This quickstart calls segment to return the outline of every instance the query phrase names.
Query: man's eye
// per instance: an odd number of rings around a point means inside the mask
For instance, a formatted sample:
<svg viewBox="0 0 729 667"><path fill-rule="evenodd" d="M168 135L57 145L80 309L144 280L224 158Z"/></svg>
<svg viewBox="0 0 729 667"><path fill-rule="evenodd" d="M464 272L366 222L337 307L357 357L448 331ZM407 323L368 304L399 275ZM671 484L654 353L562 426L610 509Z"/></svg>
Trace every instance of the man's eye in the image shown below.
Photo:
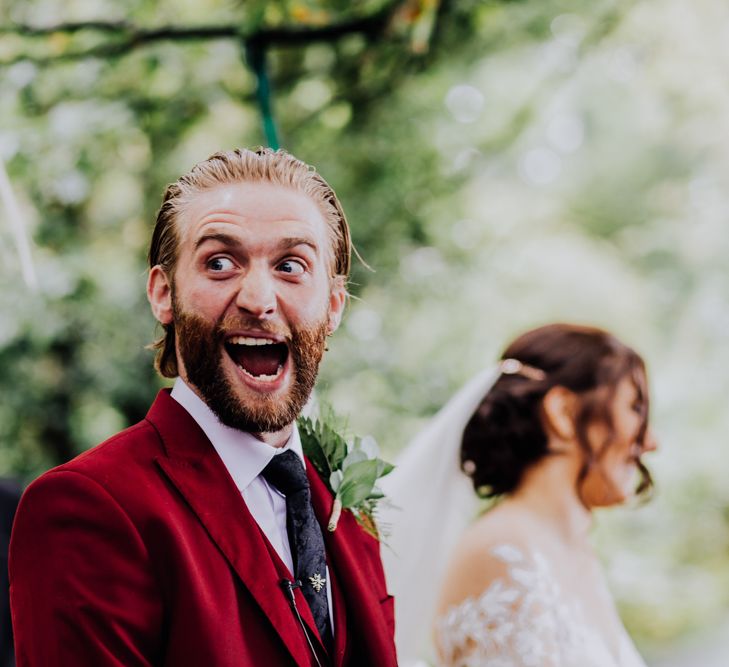
<svg viewBox="0 0 729 667"><path fill-rule="evenodd" d="M284 273L297 276L301 275L305 272L305 268L300 262L292 260L287 260L278 265L278 270Z"/></svg>
<svg viewBox="0 0 729 667"><path fill-rule="evenodd" d="M230 270L234 267L233 263L230 259L223 257L217 257L212 259L207 263L207 267L212 271L217 272L224 272Z"/></svg>

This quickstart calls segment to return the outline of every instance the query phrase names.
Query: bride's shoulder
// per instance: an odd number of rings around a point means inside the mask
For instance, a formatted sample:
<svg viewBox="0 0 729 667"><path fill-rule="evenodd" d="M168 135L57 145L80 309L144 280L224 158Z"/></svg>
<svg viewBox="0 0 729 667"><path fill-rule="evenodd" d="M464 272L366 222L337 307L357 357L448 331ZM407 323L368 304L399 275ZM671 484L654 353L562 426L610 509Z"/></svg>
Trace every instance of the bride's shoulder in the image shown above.
<svg viewBox="0 0 729 667"><path fill-rule="evenodd" d="M467 529L454 551L453 559L455 564L463 561L490 565L500 570L517 560L533 560L542 540L543 527L532 513L514 504L502 503L480 517Z"/></svg>
<svg viewBox="0 0 729 667"><path fill-rule="evenodd" d="M439 607L441 612L470 598L477 598L496 582L510 581L528 573L531 577L546 570L532 518L528 515L510 507L498 507L477 520L466 532L455 549L444 582Z"/></svg>

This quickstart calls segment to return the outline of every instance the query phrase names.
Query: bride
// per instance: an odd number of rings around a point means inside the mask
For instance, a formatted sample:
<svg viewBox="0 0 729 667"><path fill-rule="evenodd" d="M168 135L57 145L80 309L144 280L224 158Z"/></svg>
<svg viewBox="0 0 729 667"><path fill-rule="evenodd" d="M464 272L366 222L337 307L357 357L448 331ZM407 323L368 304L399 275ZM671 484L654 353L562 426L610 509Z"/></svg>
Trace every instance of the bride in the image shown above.
<svg viewBox="0 0 729 667"><path fill-rule="evenodd" d="M408 451L386 489L402 510L387 517L394 525L391 548L383 552L389 583L398 600L398 648L402 666L421 654L426 617L435 608L435 640L439 663L445 667L645 667L618 617L589 537L592 509L624 503L633 493L644 494L651 489L651 478L639 457L656 446L648 425L648 395L644 364L638 354L605 331L559 323L530 331L509 344L496 371L478 377L452 400ZM476 496L500 499L494 507L467 527Z"/></svg>

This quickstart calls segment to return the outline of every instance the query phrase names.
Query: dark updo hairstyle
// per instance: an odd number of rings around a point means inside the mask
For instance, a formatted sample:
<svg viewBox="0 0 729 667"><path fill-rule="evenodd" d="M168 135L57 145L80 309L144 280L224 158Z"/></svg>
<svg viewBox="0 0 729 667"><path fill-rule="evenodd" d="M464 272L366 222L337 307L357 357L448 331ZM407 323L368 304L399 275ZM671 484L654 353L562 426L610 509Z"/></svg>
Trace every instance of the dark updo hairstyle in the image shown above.
<svg viewBox="0 0 729 667"><path fill-rule="evenodd" d="M636 408L641 412L642 424L636 440L642 446L647 432L649 404L644 362L636 352L605 331L596 328L564 324L552 324L529 331L512 342L503 353L502 358L516 360L527 367L523 372L502 373L483 399L464 430L461 451L461 468L471 477L477 493L484 497L491 497L514 491L520 483L527 468L549 455L542 414L542 401L551 387L562 386L580 396L580 408L575 420L576 437L584 456L584 462L577 479L578 495L588 474L611 444L614 434L611 411L617 385L625 377L632 378L638 393ZM608 436L595 453L587 439L588 426L596 421L604 423L608 428ZM652 478L642 462L637 460L641 478L636 493L643 494L652 488Z"/></svg>

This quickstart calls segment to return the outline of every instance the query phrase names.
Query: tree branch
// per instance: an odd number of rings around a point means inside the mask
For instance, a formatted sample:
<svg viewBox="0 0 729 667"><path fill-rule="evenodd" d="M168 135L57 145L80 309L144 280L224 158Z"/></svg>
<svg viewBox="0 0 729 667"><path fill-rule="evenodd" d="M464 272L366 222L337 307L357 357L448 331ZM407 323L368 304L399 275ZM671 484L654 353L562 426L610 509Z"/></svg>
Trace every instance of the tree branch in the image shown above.
<svg viewBox="0 0 729 667"><path fill-rule="evenodd" d="M20 24L4 25L0 26L0 34L5 33L13 33L30 37L41 37L61 32L66 33L73 33L85 30L89 30L103 32L117 32L135 30L133 24L125 22L89 21L87 22L71 22L48 26L32 26L25 24Z"/></svg>
<svg viewBox="0 0 729 667"><path fill-rule="evenodd" d="M100 44L83 49L45 56L35 57L28 54L19 54L0 62L0 68L25 60L40 64L51 64L62 61L121 56L136 48L160 41L192 41L222 39L238 39L249 45L261 47L272 45L282 46L306 44L325 41L335 41L349 34L363 34L372 38L385 30L397 5L395 3L372 15L335 24L315 27L298 27L292 26L259 30L248 33L231 24L193 27L165 26L150 29L137 27L127 22L106 22L66 23L44 27L37 27L26 25L0 26L0 34L12 33L32 38L61 33L71 34L84 31L115 33L120 37L119 41Z"/></svg>

